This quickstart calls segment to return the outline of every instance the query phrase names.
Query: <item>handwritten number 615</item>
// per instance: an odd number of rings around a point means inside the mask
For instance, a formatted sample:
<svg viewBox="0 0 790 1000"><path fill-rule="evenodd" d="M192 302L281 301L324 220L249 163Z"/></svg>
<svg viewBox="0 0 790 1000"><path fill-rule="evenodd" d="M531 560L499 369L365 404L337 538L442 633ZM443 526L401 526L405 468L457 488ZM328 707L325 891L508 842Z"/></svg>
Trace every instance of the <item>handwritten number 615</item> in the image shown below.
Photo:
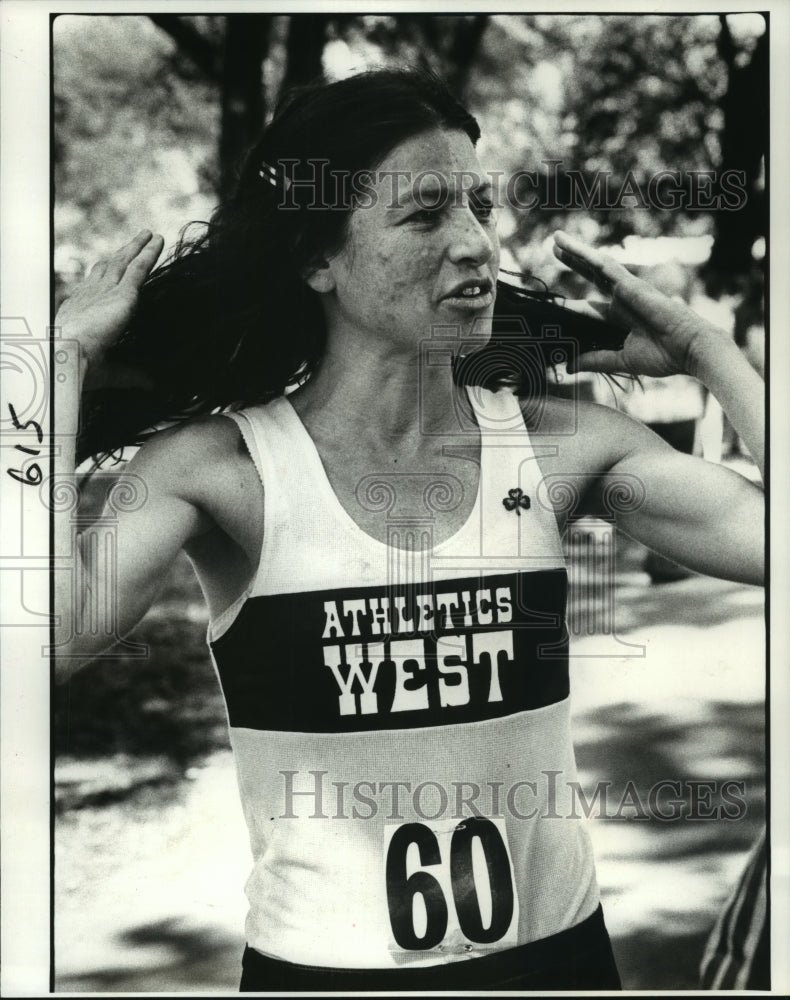
<svg viewBox="0 0 790 1000"><path fill-rule="evenodd" d="M8 474L17 481L25 485L39 485L42 479L42 472L38 463L30 463L23 471L16 469L8 469ZM40 424L31 419L21 423L12 404L8 402L8 407L14 426L17 430L24 431L31 428L35 431L39 445L43 442L43 432ZM42 450L28 447L17 443L14 448L22 453L33 456L38 456Z"/></svg>

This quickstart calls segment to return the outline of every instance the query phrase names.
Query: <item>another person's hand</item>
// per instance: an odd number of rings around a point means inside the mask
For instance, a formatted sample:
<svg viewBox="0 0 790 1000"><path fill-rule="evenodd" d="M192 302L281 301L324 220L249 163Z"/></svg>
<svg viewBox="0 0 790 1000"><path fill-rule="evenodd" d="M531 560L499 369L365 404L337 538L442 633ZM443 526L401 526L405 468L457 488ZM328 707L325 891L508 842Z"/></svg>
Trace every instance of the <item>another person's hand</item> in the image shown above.
<svg viewBox="0 0 790 1000"><path fill-rule="evenodd" d="M99 261L93 266L85 280L76 287L62 303L55 318L55 325L60 328L63 338L79 342L83 372L93 380L102 368L106 351L128 327L137 304L140 287L148 276L162 251L164 243L163 238L145 229L109 257ZM104 370L100 381L106 383L125 381Z"/></svg>
<svg viewBox="0 0 790 1000"><path fill-rule="evenodd" d="M599 350L580 354L574 371L609 372L662 377L680 373L697 375L697 357L712 341L729 340L726 333L703 319L682 303L669 298L646 282L631 274L626 268L603 253L562 232L556 232L554 254L560 261L594 284L597 289L610 297L609 317L628 326L630 331L620 351Z"/></svg>

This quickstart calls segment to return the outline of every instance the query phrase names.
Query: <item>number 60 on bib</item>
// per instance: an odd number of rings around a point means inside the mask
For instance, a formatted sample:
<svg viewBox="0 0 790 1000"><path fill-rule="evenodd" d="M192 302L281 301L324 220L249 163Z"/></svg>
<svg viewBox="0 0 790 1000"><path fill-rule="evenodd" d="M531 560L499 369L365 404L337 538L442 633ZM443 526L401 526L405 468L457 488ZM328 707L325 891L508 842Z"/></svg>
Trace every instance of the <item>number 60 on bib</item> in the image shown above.
<svg viewBox="0 0 790 1000"><path fill-rule="evenodd" d="M385 826L385 865L387 902L392 936L391 951L417 951L466 952L513 947L517 944L518 904L504 819L471 818L426 821Z"/></svg>

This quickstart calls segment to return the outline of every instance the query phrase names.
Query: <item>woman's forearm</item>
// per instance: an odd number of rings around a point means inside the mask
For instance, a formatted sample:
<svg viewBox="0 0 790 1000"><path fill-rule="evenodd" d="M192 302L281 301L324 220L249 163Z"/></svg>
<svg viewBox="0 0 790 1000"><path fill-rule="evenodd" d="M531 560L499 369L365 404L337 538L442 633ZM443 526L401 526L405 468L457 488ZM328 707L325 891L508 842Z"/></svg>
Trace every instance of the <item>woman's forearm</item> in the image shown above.
<svg viewBox="0 0 790 1000"><path fill-rule="evenodd" d="M691 360L690 371L716 398L733 427L744 442L759 469L761 477L764 481L765 439L765 406L764 381L749 363L735 343L723 334L712 333L700 338Z"/></svg>

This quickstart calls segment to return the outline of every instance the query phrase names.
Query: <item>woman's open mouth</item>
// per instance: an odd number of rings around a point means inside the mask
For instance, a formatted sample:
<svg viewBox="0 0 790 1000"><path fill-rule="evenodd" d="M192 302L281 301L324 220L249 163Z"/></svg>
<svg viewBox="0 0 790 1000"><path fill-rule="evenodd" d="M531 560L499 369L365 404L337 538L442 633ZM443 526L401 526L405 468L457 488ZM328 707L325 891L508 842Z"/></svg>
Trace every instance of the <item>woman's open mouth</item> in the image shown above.
<svg viewBox="0 0 790 1000"><path fill-rule="evenodd" d="M494 302L494 285L489 279L470 279L460 283L440 300L453 308L465 310L476 310L485 308Z"/></svg>

